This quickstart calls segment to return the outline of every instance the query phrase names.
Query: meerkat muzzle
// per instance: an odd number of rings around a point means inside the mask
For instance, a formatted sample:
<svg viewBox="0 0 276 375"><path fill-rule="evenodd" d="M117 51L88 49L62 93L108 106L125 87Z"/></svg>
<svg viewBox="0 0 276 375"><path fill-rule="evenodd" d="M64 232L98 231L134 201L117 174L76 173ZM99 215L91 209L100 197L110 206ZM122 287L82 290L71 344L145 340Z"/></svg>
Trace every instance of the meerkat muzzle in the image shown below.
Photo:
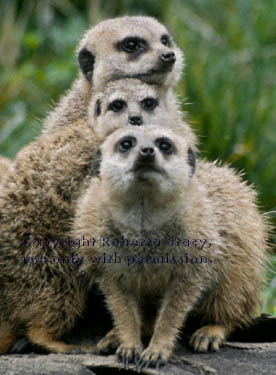
<svg viewBox="0 0 276 375"><path fill-rule="evenodd" d="M173 65L175 63L176 59L175 53L173 52L168 52L170 53L161 54L160 57L161 62L167 65Z"/></svg>
<svg viewBox="0 0 276 375"><path fill-rule="evenodd" d="M142 125L142 121L143 122L141 117L139 116L131 116L133 117L129 117L128 121L130 125L138 126Z"/></svg>
<svg viewBox="0 0 276 375"><path fill-rule="evenodd" d="M161 173L161 169L157 167L155 161L155 153L154 148L150 147L144 147L140 149L138 156L134 165L133 171L136 172L154 172Z"/></svg>

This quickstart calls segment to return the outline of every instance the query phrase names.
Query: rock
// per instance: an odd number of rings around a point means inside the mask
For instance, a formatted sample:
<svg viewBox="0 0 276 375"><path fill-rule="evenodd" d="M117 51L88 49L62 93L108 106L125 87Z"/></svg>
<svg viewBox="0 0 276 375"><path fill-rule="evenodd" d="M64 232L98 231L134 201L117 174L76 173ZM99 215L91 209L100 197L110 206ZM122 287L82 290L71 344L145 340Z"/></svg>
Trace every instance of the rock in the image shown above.
<svg viewBox="0 0 276 375"><path fill-rule="evenodd" d="M254 324L248 328L236 330L217 353L194 353L189 349L187 344L189 336L198 326L199 319L188 319L181 338L176 347L174 355L169 364L157 371L153 368L143 370L140 374L201 375L276 375L276 317L264 315L255 319ZM106 356L87 354L74 355L52 354L46 354L40 349L31 345L26 338L21 338L14 347L21 354L9 354L0 356L0 375L94 375L124 375L136 373L134 365L130 365L128 370L122 368L122 364L118 362L115 355ZM94 345L113 325L107 311L99 309L103 301L94 299L90 309L77 324L70 334L65 337L65 341L76 344L81 343Z"/></svg>

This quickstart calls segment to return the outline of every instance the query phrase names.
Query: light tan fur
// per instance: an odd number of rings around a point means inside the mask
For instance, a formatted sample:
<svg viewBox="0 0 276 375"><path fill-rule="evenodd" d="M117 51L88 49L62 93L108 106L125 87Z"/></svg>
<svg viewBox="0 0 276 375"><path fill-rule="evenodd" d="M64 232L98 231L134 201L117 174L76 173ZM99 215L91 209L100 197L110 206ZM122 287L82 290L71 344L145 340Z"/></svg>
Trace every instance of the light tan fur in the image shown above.
<svg viewBox="0 0 276 375"><path fill-rule="evenodd" d="M85 34L80 43L78 49L79 61L85 61L79 65L87 70L85 74L82 67L78 79L73 83L72 87L46 119L42 133L46 134L52 131L56 128L66 126L80 118L87 118L87 108L93 94L93 90L102 91L108 82L123 78L131 77L151 84L155 84L169 89L179 80L183 64L183 58L180 50L173 41L171 36L169 36L169 46L162 44L161 37L169 34L166 28L154 18L141 16L134 17L122 17L103 21L89 30ZM126 37L138 37L142 38L146 41L147 45L144 51L139 54L131 54L118 49L116 46ZM160 62L160 56L172 52L175 54L176 60L174 64L167 65ZM82 51L87 51L87 56L83 57Z"/></svg>
<svg viewBox="0 0 276 375"><path fill-rule="evenodd" d="M92 180L91 185L78 202L73 234L77 237L92 238L96 240L94 246L83 246L78 251L78 255L84 257L81 268L82 274L93 282L96 276L114 320L114 328L98 345L99 350L106 349L109 345L118 346L117 355L126 364L130 361L136 361L138 369L146 365L159 365L167 362L171 355L180 328L188 313L195 311L203 316L202 322L205 326L194 333L190 342L196 351L217 350L221 343L234 328L250 324L259 302L259 285L262 280L267 237L267 224L256 208L256 193L231 168L202 161L197 161L196 170L192 175L192 163L188 156L191 146L188 137L177 137L171 130L149 127L122 129L115 132L101 146L102 158L100 169L100 178ZM160 244L127 246L121 245L107 246L106 239L118 241L122 237L128 241L160 239ZM140 153L146 149L153 149L155 154L155 160L139 169ZM162 152L158 144L160 137L165 137L175 146L176 152L167 155ZM143 307L148 304L155 309L156 318L151 326L148 316L143 316ZM125 152L118 151L126 137L135 138L132 148ZM196 240L195 246L185 247L176 243L170 244L169 239ZM151 335L148 348L143 348L142 335ZM134 257L136 261L129 263L126 257ZM203 248L199 240L208 240ZM151 257L151 262L146 261L147 256Z"/></svg>

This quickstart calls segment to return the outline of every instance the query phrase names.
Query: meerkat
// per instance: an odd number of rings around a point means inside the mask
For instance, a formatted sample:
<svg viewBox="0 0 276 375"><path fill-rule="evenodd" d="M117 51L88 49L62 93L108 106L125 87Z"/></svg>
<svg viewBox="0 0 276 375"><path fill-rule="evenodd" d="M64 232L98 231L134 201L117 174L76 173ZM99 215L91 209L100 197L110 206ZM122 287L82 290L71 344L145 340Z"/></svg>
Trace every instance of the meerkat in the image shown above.
<svg viewBox="0 0 276 375"><path fill-rule="evenodd" d="M138 16L131 17L127 16L103 21L88 30L80 42L77 52L80 70L79 76L67 94L62 98L57 106L48 116L41 133L46 134L56 128L65 126L81 118L87 118L87 109L94 90L98 91L103 90L108 82L123 78L134 78L150 84L155 84L169 89L179 80L183 64L183 56L181 50L177 47L167 29L155 19L150 17Z"/></svg>
<svg viewBox="0 0 276 375"><path fill-rule="evenodd" d="M114 320L114 327L98 344L98 349L105 350L108 346L117 347L117 355L126 365L133 360L139 370L144 366L163 365L169 360L180 328L188 313L195 311L202 312L204 325L191 336L190 345L197 351L217 350L222 342L233 328L249 324L254 315L258 302L259 284L262 279L267 237L267 224L256 208L256 193L229 166L220 167L213 163L197 161L189 137L178 137L173 131L154 126L120 129L111 134L101 146L101 160L98 165L100 177L92 180L90 186L78 201L73 230L74 237L94 238L93 245L78 248L77 255L83 259L80 271L87 281L98 282ZM156 316L153 322L143 315L143 308L148 304L154 309ZM151 335L148 347L144 350L141 338L145 335ZM193 241L193 247L183 247L186 241Z"/></svg>
<svg viewBox="0 0 276 375"><path fill-rule="evenodd" d="M165 89L153 84L149 85L136 79L123 79L108 83L103 91L96 92L88 106L88 122L96 134L102 141L111 133L119 128L133 126L141 126L150 124L165 127L173 129L180 135L186 136L188 131L192 137L192 128L182 119L183 115L173 101L170 93ZM195 136L192 144L196 143Z"/></svg>

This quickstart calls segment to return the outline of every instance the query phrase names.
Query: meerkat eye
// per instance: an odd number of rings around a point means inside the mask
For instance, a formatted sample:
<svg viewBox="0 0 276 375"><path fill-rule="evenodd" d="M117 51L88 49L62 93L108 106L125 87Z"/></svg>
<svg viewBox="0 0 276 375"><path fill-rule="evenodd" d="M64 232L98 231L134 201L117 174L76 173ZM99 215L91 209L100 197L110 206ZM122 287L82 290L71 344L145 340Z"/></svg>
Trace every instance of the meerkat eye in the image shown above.
<svg viewBox="0 0 276 375"><path fill-rule="evenodd" d="M154 110L158 104L158 103L157 99L150 97L143 99L141 103L143 108L149 110Z"/></svg>
<svg viewBox="0 0 276 375"><path fill-rule="evenodd" d="M116 147L119 152L124 153L128 151L135 146L137 142L136 139L136 138L128 136L129 137L125 137L118 142Z"/></svg>
<svg viewBox="0 0 276 375"><path fill-rule="evenodd" d="M125 38L122 42L119 43L119 49L120 49L128 53L140 52L145 50L146 48L146 41L140 38L136 37L127 37L129 38Z"/></svg>
<svg viewBox="0 0 276 375"><path fill-rule="evenodd" d="M126 106L126 102L121 99L117 99L113 101L108 105L108 110L112 110L114 112L119 112L123 110L127 105Z"/></svg>
<svg viewBox="0 0 276 375"><path fill-rule="evenodd" d="M173 143L167 138L158 138L155 142L156 146L159 148L162 153L169 155L176 152L176 149Z"/></svg>
<svg viewBox="0 0 276 375"><path fill-rule="evenodd" d="M167 47L170 47L171 45L170 39L169 35L165 34L161 37L161 43Z"/></svg>

